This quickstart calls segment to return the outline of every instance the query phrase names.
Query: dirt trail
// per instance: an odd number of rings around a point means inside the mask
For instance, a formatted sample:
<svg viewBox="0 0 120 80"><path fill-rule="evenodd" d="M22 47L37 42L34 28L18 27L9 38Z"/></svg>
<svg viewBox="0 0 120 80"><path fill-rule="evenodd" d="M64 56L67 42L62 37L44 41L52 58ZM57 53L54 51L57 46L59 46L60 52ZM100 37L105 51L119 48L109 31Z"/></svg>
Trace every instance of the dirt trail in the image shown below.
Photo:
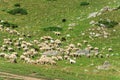
<svg viewBox="0 0 120 80"><path fill-rule="evenodd" d="M40 79L31 77L18 75L9 73L4 72L0 72L0 77L4 77L2 78L6 77L4 78L10 78L23 80L43 80L45 79Z"/></svg>

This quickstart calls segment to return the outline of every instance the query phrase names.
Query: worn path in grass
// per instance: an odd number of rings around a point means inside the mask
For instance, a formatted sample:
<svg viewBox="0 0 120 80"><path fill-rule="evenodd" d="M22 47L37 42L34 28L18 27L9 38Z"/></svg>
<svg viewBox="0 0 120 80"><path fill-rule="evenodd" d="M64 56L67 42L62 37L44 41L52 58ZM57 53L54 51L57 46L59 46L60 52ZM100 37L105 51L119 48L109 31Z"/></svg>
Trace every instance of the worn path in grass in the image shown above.
<svg viewBox="0 0 120 80"><path fill-rule="evenodd" d="M11 78L21 80L46 80L44 79L40 79L31 77L18 75L5 72L0 72L0 77L5 78Z"/></svg>

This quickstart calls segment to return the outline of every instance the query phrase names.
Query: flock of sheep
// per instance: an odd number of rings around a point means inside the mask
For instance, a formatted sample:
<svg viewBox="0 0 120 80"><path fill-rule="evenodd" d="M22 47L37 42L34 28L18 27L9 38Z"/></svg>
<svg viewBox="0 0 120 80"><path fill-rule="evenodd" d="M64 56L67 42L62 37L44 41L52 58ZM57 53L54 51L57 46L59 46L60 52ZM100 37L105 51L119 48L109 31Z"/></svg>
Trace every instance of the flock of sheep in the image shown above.
<svg viewBox="0 0 120 80"><path fill-rule="evenodd" d="M12 63L18 63L16 62L22 61L26 63L33 64L45 64L56 65L57 63L57 61L65 60L69 61L70 64L72 64L76 63L76 58L79 57L86 56L88 58L94 57L98 58L109 57L112 56L108 54L104 55L100 53L100 49L97 47L93 47L92 44L91 46L87 40L84 40L80 43L74 44L70 44L66 46L62 46L62 45L66 39L64 38L61 39L63 40L57 39L55 39L50 36L43 36L39 39L41 40L36 40L36 39L30 42L26 41L24 35L15 30L8 28L3 28L1 24L0 26L0 31L2 31L6 32L10 34L20 36L17 38L5 38L3 39L3 43L0 47L0 57L1 57L6 59ZM98 28L98 31L102 31L104 32L103 35L105 36L107 36L110 35L106 32L104 28ZM98 37L98 34L94 33L93 35L92 31L90 34L91 38L94 36ZM59 32L55 32L53 33L57 35L55 36L59 36L62 34ZM110 52L113 51L112 48L108 48L109 53ZM81 49L83 45L87 46L83 49ZM70 27L72 28L68 28L68 30L72 30L74 28ZM31 37L28 33L27 37L31 38L32 36ZM93 29L89 29L89 33L91 30L94 31ZM82 33L83 36L86 33Z"/></svg>
<svg viewBox="0 0 120 80"><path fill-rule="evenodd" d="M3 39L3 43L4 44L0 45L0 57L4 58L11 62L12 63L16 63L20 61L22 61L26 63L35 64L45 64L56 65L57 63L57 61L65 60L69 61L70 64L76 63L77 56L78 57L86 56L88 58L94 57L98 58L102 58L107 57L107 58L113 55L114 54L107 54L103 55L102 52L105 48L104 48L101 50L97 47L92 46L87 40L83 40L82 42L76 44L72 44L72 43L66 46L63 46L64 41L66 41L66 39L67 38L63 37L60 39L55 39L50 36L43 36L39 39L35 39L32 41L28 42L26 39L26 37L29 38L33 37L32 36L28 34L27 35L23 34L22 34L16 30L9 28L3 28L3 25L0 25L0 31L3 32L10 33L8 34L18 36L15 38L5 38ZM91 28L87 30L89 31L83 32L82 31L81 36L85 36L87 34L90 39L94 41L95 38L107 38L111 35L103 25L102 27ZM114 8L112 9L108 6L100 10L99 12L91 13L88 18L93 17L95 17L107 11L112 11L117 9L118 8ZM68 30L72 30L75 28L73 27L77 25L76 23L72 23L68 25ZM61 32L54 31L53 33L57 36L61 36ZM93 25L97 23L95 21L91 21L90 24ZM111 47L107 49L110 52L114 51L113 50ZM70 37L69 33L68 35L67 33L66 37ZM85 47L86 48L82 49L84 45ZM115 31L117 30L112 30Z"/></svg>

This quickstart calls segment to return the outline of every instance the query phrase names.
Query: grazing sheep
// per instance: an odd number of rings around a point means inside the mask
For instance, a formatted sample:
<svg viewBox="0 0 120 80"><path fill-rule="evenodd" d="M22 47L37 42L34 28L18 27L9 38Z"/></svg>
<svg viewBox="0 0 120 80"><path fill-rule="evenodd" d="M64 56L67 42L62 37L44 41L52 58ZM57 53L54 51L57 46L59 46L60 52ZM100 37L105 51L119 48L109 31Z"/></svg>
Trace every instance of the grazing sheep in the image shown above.
<svg viewBox="0 0 120 80"><path fill-rule="evenodd" d="M32 41L36 44L39 44L39 41L37 40Z"/></svg>
<svg viewBox="0 0 120 80"><path fill-rule="evenodd" d="M75 64L77 62L75 60L71 59L70 60L70 64Z"/></svg>
<svg viewBox="0 0 120 80"><path fill-rule="evenodd" d="M94 50L97 51L100 49L97 47L95 47Z"/></svg>
<svg viewBox="0 0 120 80"><path fill-rule="evenodd" d="M111 56L108 54L106 54L106 58L109 58Z"/></svg>
<svg viewBox="0 0 120 80"><path fill-rule="evenodd" d="M57 63L53 60L52 59L49 63L52 65L56 65Z"/></svg>
<svg viewBox="0 0 120 80"><path fill-rule="evenodd" d="M89 42L87 40L83 40L83 43L86 44Z"/></svg>
<svg viewBox="0 0 120 80"><path fill-rule="evenodd" d="M78 48L79 47L82 47L82 44L81 43L77 43Z"/></svg>
<svg viewBox="0 0 120 80"><path fill-rule="evenodd" d="M68 27L68 30L73 30L73 27Z"/></svg>
<svg viewBox="0 0 120 80"><path fill-rule="evenodd" d="M111 52L114 50L112 48L108 48L108 51Z"/></svg>
<svg viewBox="0 0 120 80"><path fill-rule="evenodd" d="M60 35L62 34L59 32L54 32L54 34L59 36Z"/></svg>
<svg viewBox="0 0 120 80"><path fill-rule="evenodd" d="M21 41L25 39L24 38L21 37L17 40Z"/></svg>
<svg viewBox="0 0 120 80"><path fill-rule="evenodd" d="M31 38L31 35L29 34L26 36L29 38Z"/></svg>
<svg viewBox="0 0 120 80"><path fill-rule="evenodd" d="M20 57L21 60L25 60L26 56L22 55Z"/></svg>
<svg viewBox="0 0 120 80"><path fill-rule="evenodd" d="M24 47L23 50L27 52L29 49L28 47Z"/></svg>
<svg viewBox="0 0 120 80"><path fill-rule="evenodd" d="M17 63L17 56L15 54L11 54L9 57L10 62L13 63Z"/></svg>
<svg viewBox="0 0 120 80"><path fill-rule="evenodd" d="M5 57L5 53L0 53L0 57L4 57L3 58Z"/></svg>
<svg viewBox="0 0 120 80"><path fill-rule="evenodd" d="M20 42L16 42L15 41L14 46L21 46Z"/></svg>
<svg viewBox="0 0 120 80"><path fill-rule="evenodd" d="M101 54L99 54L99 58L103 58L105 57Z"/></svg>
<svg viewBox="0 0 120 80"><path fill-rule="evenodd" d="M57 56L58 60L63 60L62 56Z"/></svg>
<svg viewBox="0 0 120 80"><path fill-rule="evenodd" d="M8 46L8 51L13 52L15 50L13 48L9 47Z"/></svg>
<svg viewBox="0 0 120 80"><path fill-rule="evenodd" d="M56 56L52 56L52 59L56 61L58 61L58 58Z"/></svg>
<svg viewBox="0 0 120 80"><path fill-rule="evenodd" d="M69 56L65 55L64 58L66 60L70 59L69 58Z"/></svg>
<svg viewBox="0 0 120 80"><path fill-rule="evenodd" d="M6 51L7 49L3 47L0 48L2 51Z"/></svg>
<svg viewBox="0 0 120 80"><path fill-rule="evenodd" d="M86 54L86 57L89 58L92 56L90 54Z"/></svg>

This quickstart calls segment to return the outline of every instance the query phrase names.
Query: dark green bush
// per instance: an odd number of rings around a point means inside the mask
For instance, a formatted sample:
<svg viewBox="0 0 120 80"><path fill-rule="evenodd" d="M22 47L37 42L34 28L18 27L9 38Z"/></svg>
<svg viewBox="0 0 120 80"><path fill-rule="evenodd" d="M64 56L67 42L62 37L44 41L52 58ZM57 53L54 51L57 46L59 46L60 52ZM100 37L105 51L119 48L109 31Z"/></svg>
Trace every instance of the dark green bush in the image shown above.
<svg viewBox="0 0 120 80"><path fill-rule="evenodd" d="M45 31L62 31L62 28L58 27L47 27L42 29Z"/></svg>
<svg viewBox="0 0 120 80"><path fill-rule="evenodd" d="M80 5L83 6L89 5L89 3L87 2L81 2Z"/></svg>
<svg viewBox="0 0 120 80"><path fill-rule="evenodd" d="M120 9L120 6L118 6L117 9Z"/></svg>
<svg viewBox="0 0 120 80"><path fill-rule="evenodd" d="M97 25L101 27L101 24L105 25L105 27L110 28L112 28L118 24L119 23L115 21L105 20L106 19L98 21Z"/></svg>
<svg viewBox="0 0 120 80"><path fill-rule="evenodd" d="M8 13L14 15L19 14L23 15L27 15L28 14L26 9L20 8L14 8L16 9L9 10Z"/></svg>
<svg viewBox="0 0 120 80"><path fill-rule="evenodd" d="M16 24L10 23L6 21L4 22L0 22L1 25L3 25L3 27L8 27L17 28L18 26Z"/></svg>
<svg viewBox="0 0 120 80"><path fill-rule="evenodd" d="M17 3L13 5L16 7L20 7L20 3Z"/></svg>

